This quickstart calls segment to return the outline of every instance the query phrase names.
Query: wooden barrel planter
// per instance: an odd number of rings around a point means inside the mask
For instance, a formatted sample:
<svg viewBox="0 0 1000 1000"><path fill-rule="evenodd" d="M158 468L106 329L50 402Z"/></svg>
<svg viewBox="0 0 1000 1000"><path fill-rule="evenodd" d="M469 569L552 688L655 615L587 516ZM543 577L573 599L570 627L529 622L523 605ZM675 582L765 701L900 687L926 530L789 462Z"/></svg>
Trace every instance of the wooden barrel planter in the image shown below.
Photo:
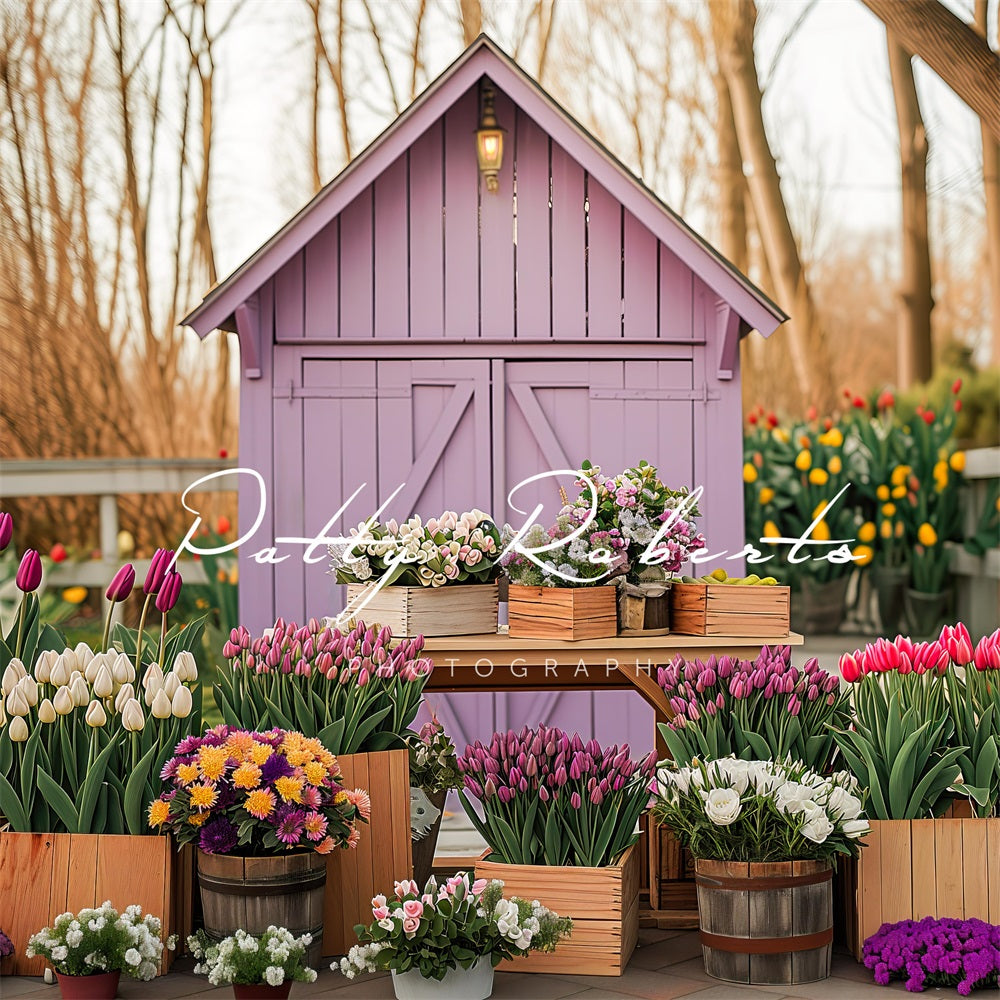
<svg viewBox="0 0 1000 1000"><path fill-rule="evenodd" d="M326 857L311 851L297 851L271 857L243 857L206 853L198 851L198 872L205 933L217 942L241 929L258 936L271 925L287 928L294 936L311 933L313 942L307 951L306 964L316 968L322 955L324 891L326 880Z"/></svg>
<svg viewBox="0 0 1000 1000"><path fill-rule="evenodd" d="M832 866L828 862L810 861L756 863L695 860L695 876L698 899L701 943L706 971L711 977L730 982L763 985L805 984L829 977L833 936Z"/></svg>

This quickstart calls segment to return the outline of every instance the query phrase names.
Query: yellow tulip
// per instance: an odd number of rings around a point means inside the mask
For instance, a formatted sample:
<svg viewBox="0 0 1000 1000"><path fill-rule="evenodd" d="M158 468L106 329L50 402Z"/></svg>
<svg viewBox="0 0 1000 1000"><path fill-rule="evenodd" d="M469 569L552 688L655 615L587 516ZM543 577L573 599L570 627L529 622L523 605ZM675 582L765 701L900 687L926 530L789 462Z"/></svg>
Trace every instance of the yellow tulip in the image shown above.
<svg viewBox="0 0 1000 1000"><path fill-rule="evenodd" d="M820 521L812 531L810 537L816 540L823 541L828 541L831 536L829 527L825 521Z"/></svg>
<svg viewBox="0 0 1000 1000"><path fill-rule="evenodd" d="M830 473L836 475L840 473L843 467L841 457L834 455L827 464L827 467Z"/></svg>
<svg viewBox="0 0 1000 1000"><path fill-rule="evenodd" d="M912 470L911 466L905 465L900 465L895 467L892 471L890 479L893 486L898 486L905 483L907 478Z"/></svg>
<svg viewBox="0 0 1000 1000"><path fill-rule="evenodd" d="M894 534L897 539L901 539L904 534L904 526L902 522L898 521L895 525Z"/></svg>
<svg viewBox="0 0 1000 1000"><path fill-rule="evenodd" d="M883 520L880 531L882 538L889 539L893 536L893 525L891 520Z"/></svg>
<svg viewBox="0 0 1000 1000"><path fill-rule="evenodd" d="M862 566L868 565L872 560L874 555L874 551L869 545L861 544L852 549L855 565Z"/></svg>
<svg viewBox="0 0 1000 1000"><path fill-rule="evenodd" d="M896 506L892 503L884 503L881 509L884 516L890 518L894 516L896 512Z"/></svg>
<svg viewBox="0 0 1000 1000"><path fill-rule="evenodd" d="M795 467L800 471L806 471L811 467L812 461L811 453L807 448L798 453L795 460Z"/></svg>
<svg viewBox="0 0 1000 1000"><path fill-rule="evenodd" d="M819 502L813 510L811 515L811 519L814 520L822 513L827 506L825 502Z"/></svg>
<svg viewBox="0 0 1000 1000"><path fill-rule="evenodd" d="M925 522L918 527L917 537L920 544L926 547L932 547L937 544L938 537L934 528L927 522Z"/></svg>
<svg viewBox="0 0 1000 1000"><path fill-rule="evenodd" d="M235 586L238 584L239 574L238 566L234 565L229 572L228 581L230 585Z"/></svg>
<svg viewBox="0 0 1000 1000"><path fill-rule="evenodd" d="M776 494L772 487L762 487L759 493L759 501L761 505L765 505L771 502Z"/></svg>
<svg viewBox="0 0 1000 1000"><path fill-rule="evenodd" d="M87 588L80 586L74 586L62 590L62 599L68 603L75 605L81 604L86 598L88 593Z"/></svg>
<svg viewBox="0 0 1000 1000"><path fill-rule="evenodd" d="M769 520L764 524L763 531L764 537L771 538L777 538L781 536L781 534L778 528L774 522Z"/></svg>
<svg viewBox="0 0 1000 1000"><path fill-rule="evenodd" d="M790 434L783 428L777 427L772 430L772 438L782 444L787 444L790 440Z"/></svg>
<svg viewBox="0 0 1000 1000"><path fill-rule="evenodd" d="M891 492L891 497L896 500L904 498L907 493L907 489L906 485L900 485L893 488Z"/></svg>
<svg viewBox="0 0 1000 1000"><path fill-rule="evenodd" d="M963 451L956 451L950 456L949 463L952 470L958 473L963 473L966 465L966 453Z"/></svg>
<svg viewBox="0 0 1000 1000"><path fill-rule="evenodd" d="M872 541L876 536L876 528L873 522L868 521L868 522L863 523L858 532L858 537L861 542L868 543Z"/></svg>
<svg viewBox="0 0 1000 1000"><path fill-rule="evenodd" d="M752 483L756 481L758 477L758 470L752 463L748 462L743 465L743 479L745 483Z"/></svg>
<svg viewBox="0 0 1000 1000"><path fill-rule="evenodd" d="M829 475L826 470L818 467L812 469L809 473L809 480L811 484L821 486L826 484L829 479Z"/></svg>
<svg viewBox="0 0 1000 1000"><path fill-rule="evenodd" d="M948 484L948 471L949 467L947 461L941 460L935 464L933 471L933 475L935 482L935 488L938 493L943 492L946 488Z"/></svg>
<svg viewBox="0 0 1000 1000"><path fill-rule="evenodd" d="M840 447L843 443L843 435L839 428L833 426L831 429L818 437L818 442L826 446L835 447Z"/></svg>
<svg viewBox="0 0 1000 1000"><path fill-rule="evenodd" d="M890 495L889 487L885 485L880 485L876 491L877 498L881 501L885 501L889 499Z"/></svg>

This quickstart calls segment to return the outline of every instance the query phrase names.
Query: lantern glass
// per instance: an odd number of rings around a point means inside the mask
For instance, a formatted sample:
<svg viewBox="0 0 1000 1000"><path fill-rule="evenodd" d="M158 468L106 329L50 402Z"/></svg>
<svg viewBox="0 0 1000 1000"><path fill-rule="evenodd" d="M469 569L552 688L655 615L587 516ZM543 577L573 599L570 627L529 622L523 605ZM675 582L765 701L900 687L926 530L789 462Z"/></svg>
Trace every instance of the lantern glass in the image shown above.
<svg viewBox="0 0 1000 1000"><path fill-rule="evenodd" d="M480 129L477 134L477 148L480 171L499 171L502 165L503 151L503 137L501 129Z"/></svg>

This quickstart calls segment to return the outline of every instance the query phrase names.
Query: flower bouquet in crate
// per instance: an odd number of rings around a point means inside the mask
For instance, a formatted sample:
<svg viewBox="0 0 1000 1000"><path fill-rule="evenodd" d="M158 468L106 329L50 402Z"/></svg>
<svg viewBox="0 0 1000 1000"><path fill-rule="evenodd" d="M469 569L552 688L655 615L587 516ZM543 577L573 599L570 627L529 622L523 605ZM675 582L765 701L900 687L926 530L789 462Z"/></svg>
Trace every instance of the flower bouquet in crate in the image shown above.
<svg viewBox="0 0 1000 1000"><path fill-rule="evenodd" d="M404 636L491 633L496 631L498 594L496 581L500 575L500 533L490 517L480 510L460 514L449 510L424 522L418 515L401 523L392 518L383 525L372 518L352 530L352 540L329 547L331 571L338 583L348 584L348 604L340 620L363 613L391 627L396 634Z"/></svg>
<svg viewBox="0 0 1000 1000"><path fill-rule="evenodd" d="M501 879L508 889L530 896L544 894L546 899L575 920L576 931L559 958L537 957L516 965L529 971L567 971L620 975L636 943L638 928L639 858L636 849L638 821L648 802L648 785L655 762L655 752L641 761L631 760L628 746L602 748L594 739L587 743L556 728L541 727L495 734L487 746L478 742L468 747L458 761L464 776L464 790L458 793L468 816L491 848L476 865L477 876Z"/></svg>
<svg viewBox="0 0 1000 1000"><path fill-rule="evenodd" d="M839 856L857 857L860 839L869 831L857 780L846 771L827 777L798 762L746 760L728 757L718 760L694 760L690 766L661 765L656 772L654 817L670 828L695 858L701 942L707 972L718 979L755 984L783 984L812 982L829 976L833 934L832 862ZM749 922L747 933L733 933L733 891L748 893Z"/></svg>
<svg viewBox="0 0 1000 1000"><path fill-rule="evenodd" d="M356 975L391 969L395 996L401 1000L453 997L457 1000L485 1000L492 994L494 967L502 961L533 952L551 953L573 927L571 919L560 917L539 902L516 897L505 898L503 882L481 878L473 881L462 871L440 884L430 877L422 892L412 879L395 883L395 899L379 894L372 899L372 924L355 928L361 942L331 968L353 979Z"/></svg>

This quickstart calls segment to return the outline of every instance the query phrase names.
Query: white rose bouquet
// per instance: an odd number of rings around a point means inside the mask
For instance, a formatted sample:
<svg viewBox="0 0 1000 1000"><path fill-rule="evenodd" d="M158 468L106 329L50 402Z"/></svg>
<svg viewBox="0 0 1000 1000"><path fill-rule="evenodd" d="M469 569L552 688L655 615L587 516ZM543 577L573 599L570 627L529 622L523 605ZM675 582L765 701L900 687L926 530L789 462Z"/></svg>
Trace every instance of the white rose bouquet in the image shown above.
<svg viewBox="0 0 1000 1000"><path fill-rule="evenodd" d="M650 789L655 795L653 815L671 829L696 858L751 862L799 860L832 860L839 854L855 858L870 825L863 815L863 802L856 779L846 771L826 777L798 762L748 761L730 757L705 762L693 760L691 766L677 768L671 761L659 764Z"/></svg>

